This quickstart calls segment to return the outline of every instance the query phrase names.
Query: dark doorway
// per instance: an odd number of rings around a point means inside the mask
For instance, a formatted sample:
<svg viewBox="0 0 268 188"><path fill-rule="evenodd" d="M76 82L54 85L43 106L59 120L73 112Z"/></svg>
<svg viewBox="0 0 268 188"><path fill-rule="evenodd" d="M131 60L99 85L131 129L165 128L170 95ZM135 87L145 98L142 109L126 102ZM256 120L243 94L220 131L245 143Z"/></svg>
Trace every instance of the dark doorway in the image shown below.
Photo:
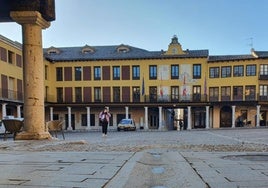
<svg viewBox="0 0 268 188"><path fill-rule="evenodd" d="M71 125L73 130L75 130L75 115L73 114L71 114ZM68 119L68 114L65 114L65 129L67 130L69 122Z"/></svg>
<svg viewBox="0 0 268 188"><path fill-rule="evenodd" d="M220 127L232 127L232 111L231 107L227 106L225 106L221 108L220 113Z"/></svg>
<svg viewBox="0 0 268 188"><path fill-rule="evenodd" d="M194 110L193 117L194 124L194 128L204 128L206 127L205 123L206 119L206 111L201 109L196 109L198 110Z"/></svg>

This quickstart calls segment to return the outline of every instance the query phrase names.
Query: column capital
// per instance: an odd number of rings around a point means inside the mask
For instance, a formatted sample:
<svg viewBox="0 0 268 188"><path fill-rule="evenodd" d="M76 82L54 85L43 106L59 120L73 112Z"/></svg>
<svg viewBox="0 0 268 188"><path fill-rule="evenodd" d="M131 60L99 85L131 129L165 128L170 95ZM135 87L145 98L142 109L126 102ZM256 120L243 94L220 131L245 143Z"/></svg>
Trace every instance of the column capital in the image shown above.
<svg viewBox="0 0 268 188"><path fill-rule="evenodd" d="M38 25L43 29L45 29L49 27L50 26L50 22L46 21L38 11L11 11L10 14L11 18L18 23L22 25L25 24L34 24Z"/></svg>

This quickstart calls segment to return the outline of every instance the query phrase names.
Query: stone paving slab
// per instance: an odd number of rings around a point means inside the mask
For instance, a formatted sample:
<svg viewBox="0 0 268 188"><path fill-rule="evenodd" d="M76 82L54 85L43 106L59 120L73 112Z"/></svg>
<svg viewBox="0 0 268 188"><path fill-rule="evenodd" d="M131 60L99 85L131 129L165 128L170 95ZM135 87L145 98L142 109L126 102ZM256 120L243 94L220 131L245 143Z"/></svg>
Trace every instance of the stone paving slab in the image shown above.
<svg viewBox="0 0 268 188"><path fill-rule="evenodd" d="M130 152L55 152L8 152L6 153L0 154L0 167L1 171L0 180L0 187L53 187L81 187L90 188L103 187L120 169L132 156L134 154Z"/></svg>
<svg viewBox="0 0 268 188"><path fill-rule="evenodd" d="M180 152L158 149L154 149L136 153L136 155L132 158L128 162L122 169L104 188L150 188L156 187L167 188L206 188L207 186L199 176L179 153Z"/></svg>
<svg viewBox="0 0 268 188"><path fill-rule="evenodd" d="M235 188L268 187L268 162L267 160L268 152L207 152L177 151L165 149L153 149L137 152L28 152L24 151L8 152L4 152L0 154L0 187L20 188L37 187L59 188L60 187L69 188L73 187L80 188L97 188L101 187L110 188L122 188L135 187L150 188L158 186L165 188L182 187L189 188L193 187L218 188Z"/></svg>
<svg viewBox="0 0 268 188"><path fill-rule="evenodd" d="M268 183L268 161L259 157L268 155L267 152L258 153L240 152L183 152L164 149L153 149L134 153L132 152L22 152L6 152L0 154L0 187L16 187L20 188L37 187L45 187L54 188L65 187L94 188L98 187L113 188L120 188L137 187L150 188L154 186L159 186L171 188L180 187L208 187L212 188L235 187L243 188L256 187L267 187ZM249 161L247 156L251 156ZM257 156L254 160L254 155ZM246 158L241 157L246 155Z"/></svg>
<svg viewBox="0 0 268 188"><path fill-rule="evenodd" d="M211 187L229 187L249 188L256 187L268 187L268 178L267 174L268 168L267 166L268 162L266 156L268 156L268 152L263 152L259 153L255 152L250 153L248 152L181 152L180 154L186 159L205 182ZM248 160L248 156L252 156L250 160ZM263 157L263 160L260 160L260 157ZM252 166L255 167L257 166L257 168L252 168Z"/></svg>

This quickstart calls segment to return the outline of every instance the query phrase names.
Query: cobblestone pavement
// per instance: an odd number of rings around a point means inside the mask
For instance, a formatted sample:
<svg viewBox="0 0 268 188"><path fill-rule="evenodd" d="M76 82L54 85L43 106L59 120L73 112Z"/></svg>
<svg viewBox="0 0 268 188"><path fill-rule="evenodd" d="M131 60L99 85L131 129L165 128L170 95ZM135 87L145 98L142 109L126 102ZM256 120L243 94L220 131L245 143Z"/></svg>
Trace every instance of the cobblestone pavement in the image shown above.
<svg viewBox="0 0 268 188"><path fill-rule="evenodd" d="M107 137L103 137L99 131L71 132L65 132L65 141L59 133L58 139L38 141L13 141L11 137L6 141L0 141L0 168L3 173L0 177L0 187L56 187L79 187L130 188L134 187L151 188L171 188L175 187L212 188L234 187L238 188L261 187L268 187L268 128L237 128L235 129L203 130L179 131L147 131L123 132L109 131Z"/></svg>
<svg viewBox="0 0 268 188"><path fill-rule="evenodd" d="M19 141L13 142L11 138L7 141L0 144L0 150L5 151L11 150L44 151L123 151L132 152L141 151L145 149L158 148L167 148L176 150L193 151L247 151L268 152L268 129L264 128L257 129L238 129L204 130L178 131L149 131L121 132L112 131L108 132L108 136L103 138L99 131L73 132L65 132L66 141L62 139L61 135L58 135L58 139L39 141Z"/></svg>

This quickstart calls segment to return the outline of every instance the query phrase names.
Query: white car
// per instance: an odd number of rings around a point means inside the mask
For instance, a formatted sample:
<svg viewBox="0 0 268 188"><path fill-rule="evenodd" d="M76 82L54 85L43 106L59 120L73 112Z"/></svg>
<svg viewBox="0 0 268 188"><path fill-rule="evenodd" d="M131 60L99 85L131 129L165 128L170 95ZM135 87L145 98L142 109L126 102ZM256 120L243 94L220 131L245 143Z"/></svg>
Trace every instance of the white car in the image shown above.
<svg viewBox="0 0 268 188"><path fill-rule="evenodd" d="M117 129L118 131L123 130L131 130L135 131L136 129L135 123L133 119L122 119L117 126Z"/></svg>

